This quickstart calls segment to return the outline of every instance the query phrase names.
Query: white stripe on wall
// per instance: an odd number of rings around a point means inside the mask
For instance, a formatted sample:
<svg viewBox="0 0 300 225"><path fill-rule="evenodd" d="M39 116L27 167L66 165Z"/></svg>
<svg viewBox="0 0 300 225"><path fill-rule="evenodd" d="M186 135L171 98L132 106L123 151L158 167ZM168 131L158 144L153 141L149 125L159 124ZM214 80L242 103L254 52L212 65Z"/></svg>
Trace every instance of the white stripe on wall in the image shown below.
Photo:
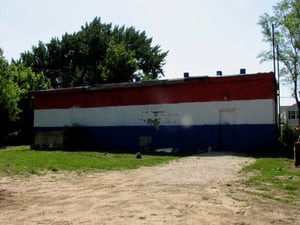
<svg viewBox="0 0 300 225"><path fill-rule="evenodd" d="M82 126L141 126L150 125L154 126L167 125L182 125L186 126L195 125L213 125L222 123L239 124L274 124L274 103L272 99L266 99L264 100L227 101L217 102L202 102L186 103L168 104L128 106L121 106L90 108L51 109L39 110L34 110L34 127L58 127L71 126L75 123Z"/></svg>

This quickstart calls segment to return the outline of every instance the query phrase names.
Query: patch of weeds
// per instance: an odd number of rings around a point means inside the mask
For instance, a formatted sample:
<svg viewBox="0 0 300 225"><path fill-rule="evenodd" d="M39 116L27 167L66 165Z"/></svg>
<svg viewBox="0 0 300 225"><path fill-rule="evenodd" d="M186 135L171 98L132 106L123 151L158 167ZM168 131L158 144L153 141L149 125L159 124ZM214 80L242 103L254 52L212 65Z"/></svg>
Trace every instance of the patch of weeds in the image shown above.
<svg viewBox="0 0 300 225"><path fill-rule="evenodd" d="M39 175L39 172L35 171L37 170L31 169L29 173L33 175Z"/></svg>
<svg viewBox="0 0 300 225"><path fill-rule="evenodd" d="M266 186L258 186L256 189L256 190L261 191L266 191L267 192L272 190L268 187Z"/></svg>
<svg viewBox="0 0 300 225"><path fill-rule="evenodd" d="M212 204L217 205L222 205L222 202L220 200L214 199L212 202Z"/></svg>
<svg viewBox="0 0 300 225"><path fill-rule="evenodd" d="M294 191L298 190L298 188L294 186L286 185L282 188L285 190L290 191Z"/></svg>
<svg viewBox="0 0 300 225"><path fill-rule="evenodd" d="M184 214L178 214L174 216L177 218L183 218L184 216Z"/></svg>
<svg viewBox="0 0 300 225"><path fill-rule="evenodd" d="M232 199L238 202L246 202L247 200L248 199L243 199L231 196Z"/></svg>
<svg viewBox="0 0 300 225"><path fill-rule="evenodd" d="M296 219L294 218L288 218L286 219L293 223L297 222L296 221Z"/></svg>
<svg viewBox="0 0 300 225"><path fill-rule="evenodd" d="M204 201L208 201L209 199L209 197L207 196L203 196L202 199Z"/></svg>
<svg viewBox="0 0 300 225"><path fill-rule="evenodd" d="M285 158L258 158L255 163L247 166L243 168L242 173L246 174L250 178L243 183L246 187L248 193L256 195L284 203L293 205L299 203L300 189L300 175L299 171L290 169L294 167L292 160Z"/></svg>
<svg viewBox="0 0 300 225"><path fill-rule="evenodd" d="M290 169L294 167L292 160L285 158L258 158L254 164L246 166L241 172L249 176L250 175L249 179L244 183L246 188L245 192L284 203L295 205L300 204L299 200L300 192L300 175L299 171Z"/></svg>
<svg viewBox="0 0 300 225"><path fill-rule="evenodd" d="M171 210L176 209L176 207L172 205L170 205L166 207L166 209L170 209Z"/></svg>

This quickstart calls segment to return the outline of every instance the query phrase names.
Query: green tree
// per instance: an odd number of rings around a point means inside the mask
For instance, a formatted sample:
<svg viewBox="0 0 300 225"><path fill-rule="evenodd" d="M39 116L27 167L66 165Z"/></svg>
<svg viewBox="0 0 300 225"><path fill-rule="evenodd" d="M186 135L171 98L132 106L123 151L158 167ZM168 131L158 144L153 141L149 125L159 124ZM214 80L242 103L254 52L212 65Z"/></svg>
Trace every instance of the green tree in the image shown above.
<svg viewBox="0 0 300 225"><path fill-rule="evenodd" d="M258 24L262 27L262 31L264 38L263 40L271 44L269 50L261 52L259 56L262 62L264 61L273 60L272 47L273 40L272 35L272 24L275 29L275 45L278 46L278 59L283 66L280 72L281 80L287 83L292 84L293 88L293 95L295 98L299 111L300 111L299 87L298 82L299 82L300 62L300 0L282 0L273 7L273 16L266 13L261 16L260 17ZM300 118L299 123L300 125Z"/></svg>
<svg viewBox="0 0 300 225"><path fill-rule="evenodd" d="M2 124L6 122L13 121L15 121L18 117L20 110L18 107L18 102L20 98L20 90L10 75L9 71L10 67L8 63L5 58L4 58L2 49L0 49L0 111L1 119L3 122Z"/></svg>
<svg viewBox="0 0 300 225"><path fill-rule="evenodd" d="M10 66L10 73L14 81L17 85L20 90L20 96L19 94L20 99L18 103L18 108L20 109L19 118L15 123L15 130L17 131L19 138L21 138L20 142L28 144L31 142L32 129L33 125L33 103L32 98L29 94L29 91L39 89L46 89L50 87L50 81L41 73L34 73L30 67L26 67L22 64L13 64L13 62Z"/></svg>
<svg viewBox="0 0 300 225"><path fill-rule="evenodd" d="M34 73L30 68L26 67L22 64L20 64L13 62L10 65L3 56L3 52L0 48L0 114L1 118L0 131L0 145L3 141L3 138L11 133L16 133L19 135L23 136L23 142L28 139L27 143L30 141L33 118L33 108L32 99L29 95L28 92L35 89L42 88L46 88L50 86L49 80L41 73Z"/></svg>
<svg viewBox="0 0 300 225"><path fill-rule="evenodd" d="M109 83L121 82L125 82L129 80L133 80L133 75L137 68L137 63L135 59L135 56L133 51L127 51L124 45L120 44L114 44L112 41L108 47L103 61L103 65L104 66L100 65L100 70L102 71L101 75L104 82Z"/></svg>
<svg viewBox="0 0 300 225"><path fill-rule="evenodd" d="M158 45L152 47L152 38L147 38L145 30L142 32L136 31L134 27L125 28L124 26L120 27L119 26L115 26L112 33L113 39L118 43L124 43L126 49L134 52L136 60L138 65L137 70L141 72L141 79L145 76L152 79L156 79L160 75L164 75L163 69L162 69L165 64L165 58L169 52L161 52L161 47Z"/></svg>
<svg viewBox="0 0 300 225"><path fill-rule="evenodd" d="M146 33L137 31L134 27L127 28L124 26L112 26L112 24L106 24L101 22L100 18L96 17L93 21L82 26L80 31L72 34L65 33L61 39L56 38L52 38L50 42L46 44L39 42L38 46L33 46L32 50L21 54L21 61L27 66L31 66L34 72L43 72L51 81L52 87L79 85L86 82L93 84L98 83L117 82L132 81L134 76L137 74L142 77L146 76L154 79L163 74L163 67L165 63L165 58L168 52L162 52L160 45L152 46L152 38L147 38ZM112 55L117 57L116 63L118 67L112 62ZM128 63L123 61L128 59Z"/></svg>

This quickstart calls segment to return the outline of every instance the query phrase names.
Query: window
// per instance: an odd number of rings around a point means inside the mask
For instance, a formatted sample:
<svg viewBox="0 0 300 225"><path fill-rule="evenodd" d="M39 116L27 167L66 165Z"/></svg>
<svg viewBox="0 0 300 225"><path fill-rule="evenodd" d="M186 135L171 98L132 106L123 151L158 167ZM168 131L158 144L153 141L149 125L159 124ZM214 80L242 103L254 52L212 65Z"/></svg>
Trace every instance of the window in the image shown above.
<svg viewBox="0 0 300 225"><path fill-rule="evenodd" d="M288 119L290 120L291 119L295 119L296 117L296 112L294 111L288 111Z"/></svg>

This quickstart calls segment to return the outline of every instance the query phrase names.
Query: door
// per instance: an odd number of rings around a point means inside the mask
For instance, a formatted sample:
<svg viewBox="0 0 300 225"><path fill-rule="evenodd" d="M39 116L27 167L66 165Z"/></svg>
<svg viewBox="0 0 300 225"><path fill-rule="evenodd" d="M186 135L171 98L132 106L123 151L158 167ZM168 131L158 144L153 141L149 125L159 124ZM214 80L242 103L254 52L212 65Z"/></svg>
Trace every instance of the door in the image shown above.
<svg viewBox="0 0 300 225"><path fill-rule="evenodd" d="M224 109L220 110L220 131L219 146L220 150L233 150L235 147L235 142L236 134L235 129L236 117L236 113L234 108L229 108L231 109Z"/></svg>

